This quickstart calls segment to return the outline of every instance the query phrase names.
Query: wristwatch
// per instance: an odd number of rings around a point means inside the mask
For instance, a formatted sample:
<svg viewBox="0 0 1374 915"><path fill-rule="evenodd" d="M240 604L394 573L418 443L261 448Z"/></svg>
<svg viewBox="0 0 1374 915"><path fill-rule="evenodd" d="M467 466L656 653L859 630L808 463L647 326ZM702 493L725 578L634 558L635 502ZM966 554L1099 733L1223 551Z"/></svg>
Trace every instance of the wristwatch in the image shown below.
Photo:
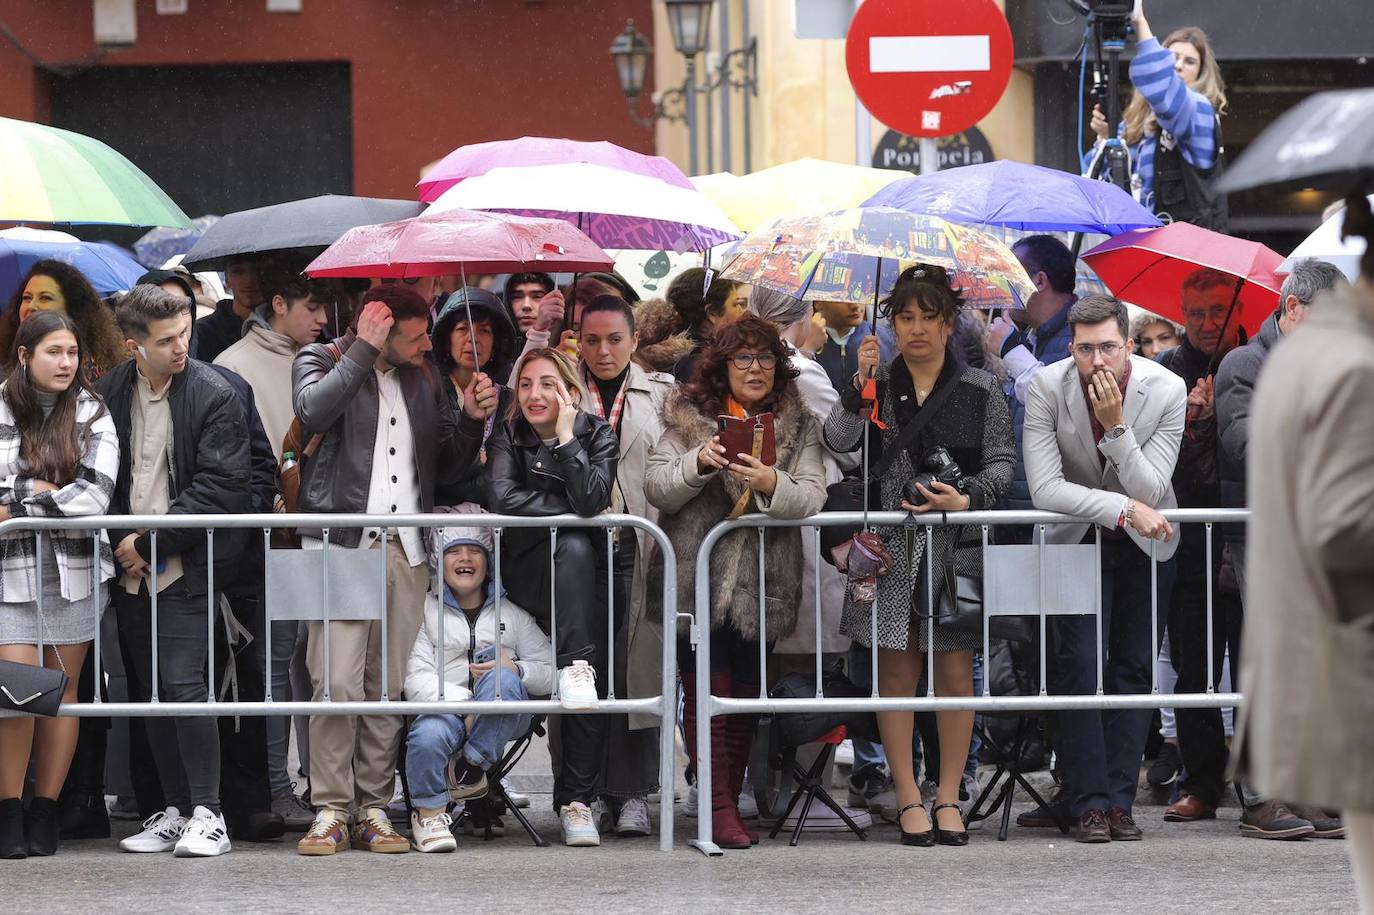
<svg viewBox="0 0 1374 915"><path fill-rule="evenodd" d="M1113 440L1121 435L1128 429L1125 423L1119 423L1104 434L1104 440Z"/></svg>

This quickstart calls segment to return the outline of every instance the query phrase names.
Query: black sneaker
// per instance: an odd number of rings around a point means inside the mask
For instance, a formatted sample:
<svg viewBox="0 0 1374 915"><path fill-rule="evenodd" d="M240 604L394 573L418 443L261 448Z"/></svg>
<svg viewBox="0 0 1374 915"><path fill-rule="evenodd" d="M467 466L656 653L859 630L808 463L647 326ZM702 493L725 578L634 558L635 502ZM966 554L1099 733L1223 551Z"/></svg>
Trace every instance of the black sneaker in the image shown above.
<svg viewBox="0 0 1374 915"><path fill-rule="evenodd" d="M857 809L869 809L869 803L891 785L890 779L884 767L876 764L870 764L854 772L848 780L848 806Z"/></svg>
<svg viewBox="0 0 1374 915"><path fill-rule="evenodd" d="M1146 779L1149 785L1156 789L1164 789L1174 784L1178 779L1181 767L1181 755L1177 744L1165 741L1161 746L1158 754L1154 762L1147 771Z"/></svg>

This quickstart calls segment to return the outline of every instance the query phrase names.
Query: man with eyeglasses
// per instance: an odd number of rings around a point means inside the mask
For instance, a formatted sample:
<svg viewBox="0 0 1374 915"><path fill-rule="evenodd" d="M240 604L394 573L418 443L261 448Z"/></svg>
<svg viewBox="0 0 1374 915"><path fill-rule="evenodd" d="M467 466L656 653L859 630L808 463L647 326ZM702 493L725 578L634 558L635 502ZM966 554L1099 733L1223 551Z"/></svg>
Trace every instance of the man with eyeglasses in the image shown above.
<svg viewBox="0 0 1374 915"><path fill-rule="evenodd" d="M1214 376L1223 356L1244 341L1240 301L1232 308L1237 280L1230 274L1203 267L1188 276L1180 290L1186 335L1178 346L1161 353L1155 360L1180 377L1189 391L1184 432L1173 482L1181 508L1218 508L1221 503L1217 467L1217 420L1213 392ZM1223 567L1223 545L1220 525L1211 529L1212 549L1209 563L1206 526L1184 525L1177 557L1177 572L1170 600L1167 626L1171 661L1178 674L1176 693L1203 693L1207 686L1207 640L1209 583L1212 601L1213 651L1213 685L1218 684L1228 648L1233 660L1238 654L1241 608L1233 570ZM1177 800L1166 808L1163 818L1170 823L1213 819L1222 794L1226 749L1217 709L1176 709L1179 748L1186 776Z"/></svg>
<svg viewBox="0 0 1374 915"><path fill-rule="evenodd" d="M1097 643L1097 621L1091 616L1056 616L1049 626L1048 687L1056 695L1094 694L1100 662L1104 694L1148 695L1157 643L1151 640L1153 611L1156 621L1170 591L1178 533L1159 511L1177 507L1171 481L1183 433L1187 392L1179 377L1150 361L1130 354L1126 305L1111 296L1089 295L1074 303L1067 317L1072 333L1071 358L1039 370L1027 394L1023 446L1033 507L1083 518L1089 523L1050 525L1045 536L1048 543L1095 543L1095 525L1101 534L1101 650ZM1142 835L1131 814L1151 713L1148 709L1084 710L1056 712L1056 748L1066 789L1067 813L1078 822L1078 842L1138 841ZM1152 555L1160 600L1152 609Z"/></svg>

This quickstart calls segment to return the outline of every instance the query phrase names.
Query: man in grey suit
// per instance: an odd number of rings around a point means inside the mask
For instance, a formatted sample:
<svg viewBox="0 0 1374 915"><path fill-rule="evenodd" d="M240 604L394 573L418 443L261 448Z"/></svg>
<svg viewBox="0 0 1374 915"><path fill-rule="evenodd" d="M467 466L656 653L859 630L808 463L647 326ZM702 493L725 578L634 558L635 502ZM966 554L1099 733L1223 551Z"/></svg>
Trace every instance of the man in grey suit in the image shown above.
<svg viewBox="0 0 1374 915"><path fill-rule="evenodd" d="M1045 367L1027 393L1023 448L1034 507L1084 518L1088 523L1051 525L1046 540L1056 543L1094 543L1093 525L1101 528L1101 627L1105 649L1102 690L1108 694L1148 694L1151 665L1159 647L1151 640L1152 612L1161 633L1160 607L1167 607L1179 534L1159 512L1177 505L1171 482L1184 427L1187 390L1179 376L1146 359L1130 355L1125 304L1110 296L1090 295L1073 304L1068 319L1073 332L1070 358ZM1078 821L1078 840L1084 842L1128 841L1142 838L1131 813L1151 715L1149 710L1076 710L1056 713L1056 747L1067 788L1068 813ZM1051 624L1048 684L1054 694L1092 694L1097 689L1097 625L1091 616L1061 616ZM1152 608L1151 555L1158 561L1156 600Z"/></svg>

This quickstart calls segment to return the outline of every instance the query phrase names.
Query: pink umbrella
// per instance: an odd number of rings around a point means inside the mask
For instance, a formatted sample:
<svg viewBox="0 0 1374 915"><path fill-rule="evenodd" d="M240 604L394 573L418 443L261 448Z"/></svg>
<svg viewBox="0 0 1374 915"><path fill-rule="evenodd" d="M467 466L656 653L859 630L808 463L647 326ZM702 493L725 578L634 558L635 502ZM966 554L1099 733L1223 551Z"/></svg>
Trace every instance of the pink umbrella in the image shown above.
<svg viewBox="0 0 1374 915"><path fill-rule="evenodd" d="M524 137L517 139L486 142L459 147L439 161L418 184L420 202L433 202L446 190L468 178L485 174L493 168L580 163L600 165L657 179L678 187L694 189L689 179L667 158L636 153L606 141L591 142L539 137Z"/></svg>
<svg viewBox="0 0 1374 915"><path fill-rule="evenodd" d="M397 278L463 274L467 272L497 273L536 269L542 272L580 272L612 269L614 260L574 226L560 219L536 218L489 212L453 210L375 225L362 226L348 230L305 269L310 276L331 277Z"/></svg>

